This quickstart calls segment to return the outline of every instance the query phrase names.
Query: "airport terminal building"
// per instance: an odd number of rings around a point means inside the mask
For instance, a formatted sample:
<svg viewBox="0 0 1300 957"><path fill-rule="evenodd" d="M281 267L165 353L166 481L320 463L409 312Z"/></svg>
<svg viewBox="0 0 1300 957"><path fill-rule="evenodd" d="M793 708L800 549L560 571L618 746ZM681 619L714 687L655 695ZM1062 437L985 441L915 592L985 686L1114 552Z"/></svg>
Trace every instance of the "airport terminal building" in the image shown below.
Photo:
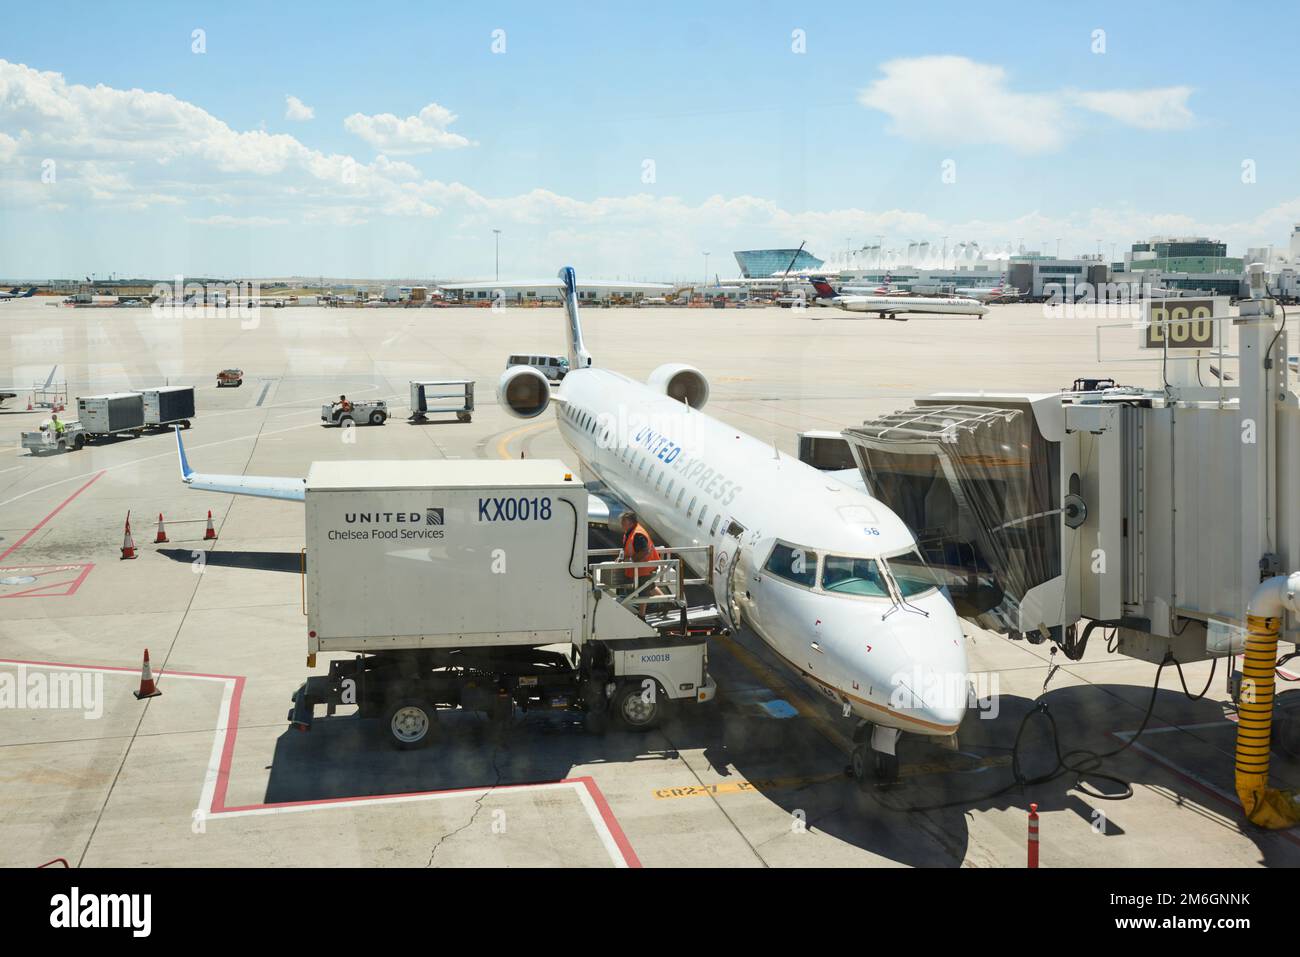
<svg viewBox="0 0 1300 957"><path fill-rule="evenodd" d="M802 249L789 248L787 249L767 249L735 251L734 255L741 272L741 277L746 279L763 278L785 273L788 269L793 272L819 270L825 262Z"/></svg>

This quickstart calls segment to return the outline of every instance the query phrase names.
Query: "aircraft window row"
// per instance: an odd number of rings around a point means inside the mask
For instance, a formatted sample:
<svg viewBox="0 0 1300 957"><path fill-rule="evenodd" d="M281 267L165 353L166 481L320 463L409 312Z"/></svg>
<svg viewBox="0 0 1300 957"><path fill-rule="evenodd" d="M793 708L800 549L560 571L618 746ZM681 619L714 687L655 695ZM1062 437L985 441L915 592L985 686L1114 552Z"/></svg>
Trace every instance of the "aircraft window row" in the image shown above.
<svg viewBox="0 0 1300 957"><path fill-rule="evenodd" d="M563 410L563 414L572 424L586 432L594 434L597 424L594 416L587 412L567 406Z"/></svg>
<svg viewBox="0 0 1300 957"><path fill-rule="evenodd" d="M673 503L672 507L680 509L687 490L685 483L678 489L675 479L670 478L665 487L664 480L667 475L666 471L659 470L654 483L654 493L660 493L661 489L665 500ZM638 474L645 474L648 480L650 472L655 471L653 458L635 451L629 447L625 447L620 457L630 468L634 467ZM703 505L697 517L694 512L700 498L693 495L686 510L687 517L696 517L698 527L703 527L709 516L709 508L707 504ZM710 537L716 535L723 515L719 512L715 514L708 533ZM737 535L744 529L733 521L726 530L730 533ZM673 489L677 489L676 501L673 502Z"/></svg>

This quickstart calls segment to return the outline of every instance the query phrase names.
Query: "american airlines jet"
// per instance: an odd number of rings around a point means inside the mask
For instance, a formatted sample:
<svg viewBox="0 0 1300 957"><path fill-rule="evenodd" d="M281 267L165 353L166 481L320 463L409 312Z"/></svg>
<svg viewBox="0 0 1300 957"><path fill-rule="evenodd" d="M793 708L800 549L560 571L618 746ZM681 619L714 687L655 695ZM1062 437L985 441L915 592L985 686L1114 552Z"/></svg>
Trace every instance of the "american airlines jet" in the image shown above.
<svg viewBox="0 0 1300 957"><path fill-rule="evenodd" d="M643 383L596 364L583 342L574 270L567 266L559 274L568 316L570 371L558 386L529 366L507 368L497 385L497 401L512 416L532 420L554 406L559 432L578 459L592 495L590 521L614 526L621 511L633 508L659 545L713 545L713 567L692 569L709 580L720 612L735 627L746 626L855 725L852 768L860 782L873 774L890 781L899 773L896 744L902 732L952 738L965 715L969 695L965 640L950 598L918 551L914 536L895 514L853 484L853 478L818 471L702 411L709 397L709 382L699 370L679 362L662 365ZM195 489L302 501L303 479L208 475L191 470L177 431L182 480Z"/></svg>

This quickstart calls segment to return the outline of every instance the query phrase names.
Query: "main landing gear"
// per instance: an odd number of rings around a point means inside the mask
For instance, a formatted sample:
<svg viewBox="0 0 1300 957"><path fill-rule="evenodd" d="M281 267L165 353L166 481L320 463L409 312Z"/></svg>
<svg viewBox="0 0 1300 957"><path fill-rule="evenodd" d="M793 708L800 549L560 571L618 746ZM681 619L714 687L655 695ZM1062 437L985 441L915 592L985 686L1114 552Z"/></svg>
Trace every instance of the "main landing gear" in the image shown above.
<svg viewBox="0 0 1300 957"><path fill-rule="evenodd" d="M893 784L899 780L899 761L895 749L902 732L897 729L874 725L864 721L854 730L854 745L848 771L861 787L866 788L874 781L879 784Z"/></svg>

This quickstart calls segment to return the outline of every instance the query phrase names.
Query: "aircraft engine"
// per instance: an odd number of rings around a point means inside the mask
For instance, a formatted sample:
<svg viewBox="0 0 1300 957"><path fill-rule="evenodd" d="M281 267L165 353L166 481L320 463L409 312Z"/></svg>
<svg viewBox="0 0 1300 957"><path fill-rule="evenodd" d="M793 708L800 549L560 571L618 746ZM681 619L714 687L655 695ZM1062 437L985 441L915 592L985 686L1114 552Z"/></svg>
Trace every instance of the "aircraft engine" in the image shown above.
<svg viewBox="0 0 1300 957"><path fill-rule="evenodd" d="M707 402L710 392L708 381L700 371L689 365L677 363L663 365L654 370L646 382L652 388L695 409L702 409Z"/></svg>
<svg viewBox="0 0 1300 957"><path fill-rule="evenodd" d="M499 405L515 418L528 419L537 417L547 409L551 396L551 388L546 376L532 367L523 365L510 367L503 373L496 386L496 395Z"/></svg>

